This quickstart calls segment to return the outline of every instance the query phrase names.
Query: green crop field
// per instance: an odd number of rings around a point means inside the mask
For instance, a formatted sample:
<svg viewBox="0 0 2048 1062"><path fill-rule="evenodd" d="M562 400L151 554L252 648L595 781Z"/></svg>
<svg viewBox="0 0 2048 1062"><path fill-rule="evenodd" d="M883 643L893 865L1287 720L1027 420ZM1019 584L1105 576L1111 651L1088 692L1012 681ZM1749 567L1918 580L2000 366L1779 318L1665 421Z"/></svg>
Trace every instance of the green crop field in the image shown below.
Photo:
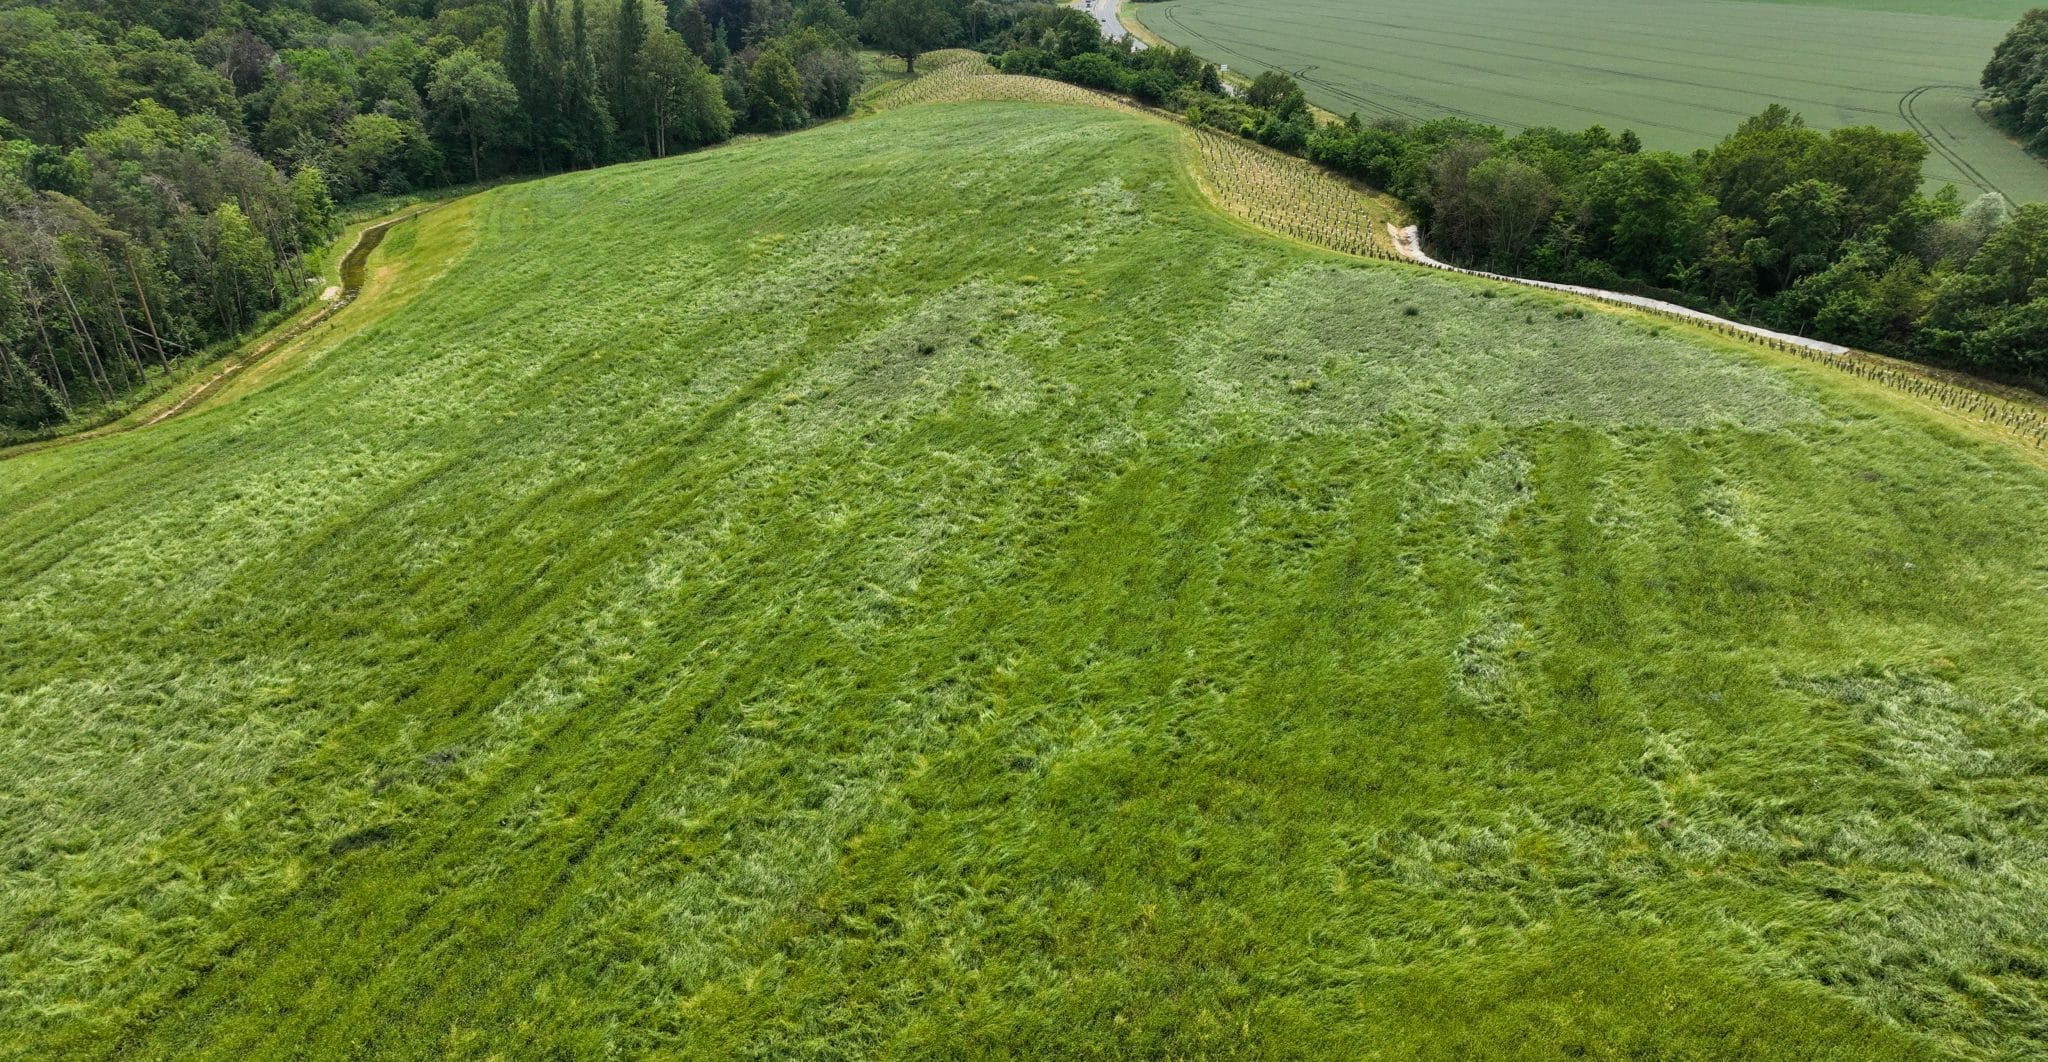
<svg viewBox="0 0 2048 1062"><path fill-rule="evenodd" d="M212 408L144 430L0 461L0 1047L4 1057L1499 1057L1990 1058L2048 1051L2048 593L2048 475L2036 458L1829 370L1530 291L1336 256L1255 232L1213 210L1188 176L1185 132L1103 109L970 102L922 106L723 150L495 189L394 229L369 296Z"/></svg>
<svg viewBox="0 0 2048 1062"><path fill-rule="evenodd" d="M1926 171L1930 183L1954 183L1967 194L1996 190L2015 202L2048 200L2048 168L1990 127L1972 111L1979 75L2005 31L2037 0L1809 0L1805 2L1732 2L1728 0L1407 0L1170 0L1125 8L1156 34L1248 74L1279 67L1299 77L1313 102L1339 114L1416 119L1458 115L1514 129L1535 126L1632 128L1653 148L1686 151L1711 144L1772 103L1788 105L1819 129L1865 124L1921 132L1932 148Z"/></svg>

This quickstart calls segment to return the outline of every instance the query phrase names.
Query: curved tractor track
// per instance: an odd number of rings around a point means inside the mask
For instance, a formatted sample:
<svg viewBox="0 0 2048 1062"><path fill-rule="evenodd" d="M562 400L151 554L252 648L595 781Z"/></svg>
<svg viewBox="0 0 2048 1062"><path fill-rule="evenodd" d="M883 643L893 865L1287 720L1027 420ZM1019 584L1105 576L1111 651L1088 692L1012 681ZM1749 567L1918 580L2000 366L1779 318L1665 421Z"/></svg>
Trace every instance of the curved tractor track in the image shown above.
<svg viewBox="0 0 2048 1062"><path fill-rule="evenodd" d="M1420 123L1438 114L1461 117L1507 129L1520 129L1522 125L1471 109L1451 106L1384 86L1374 86L1378 91L1371 97L1315 75L1320 65L1290 66L1285 57L1264 56L1237 42L1223 40L1189 25L1173 5L1163 5L1156 13L1174 32L1177 40L1199 42L1205 53L1231 57L1253 66L1279 70L1292 76L1298 83L1355 106L1365 113ZM1894 107L1898 118L1939 156L1980 191L1997 194L2013 203L2020 201L1939 136L1935 127L1917 113L1915 106L1928 91L1960 91L1981 97L1981 90L1974 85L1932 84L1911 89L1902 95Z"/></svg>
<svg viewBox="0 0 2048 1062"><path fill-rule="evenodd" d="M1983 191L1997 194L2010 202L2015 202L2012 196L1985 175L1964 156L1941 141L1932 126L1918 116L1915 107L1922 96L1931 91L1940 90L1957 90L1973 93L1980 92L1973 86L1935 84L1917 87L1903 94L1897 105L1897 112L1902 121L1932 150Z"/></svg>
<svg viewBox="0 0 2048 1062"><path fill-rule="evenodd" d="M34 442L0 450L0 461L97 438L121 434L155 425L186 412L216 392L237 375L263 363L289 343L323 323L354 302L361 293L368 275L367 261L391 229L434 208L429 207L364 228L341 263L341 292L318 311L299 321L281 327L189 389L174 402L144 419L128 424L128 418L103 427Z"/></svg>

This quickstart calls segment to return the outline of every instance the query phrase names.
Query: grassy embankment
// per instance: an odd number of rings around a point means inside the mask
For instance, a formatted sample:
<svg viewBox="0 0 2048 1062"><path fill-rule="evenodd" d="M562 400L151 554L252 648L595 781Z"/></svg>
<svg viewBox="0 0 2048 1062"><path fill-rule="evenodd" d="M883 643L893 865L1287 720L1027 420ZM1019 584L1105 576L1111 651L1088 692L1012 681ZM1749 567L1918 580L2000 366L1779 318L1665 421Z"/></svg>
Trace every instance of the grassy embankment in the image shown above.
<svg viewBox="0 0 2048 1062"><path fill-rule="evenodd" d="M819 1056L972 1052L1843 1057L2021 1053L2047 1045L2044 805L2048 473L1851 379L1534 293L1346 259L1255 234L1212 210L1187 175L1183 132L1105 110L981 103L907 109L794 137L490 191L387 247L395 277L442 277L232 404L0 466L0 802L0 1053L103 1056L648 1051Z"/></svg>

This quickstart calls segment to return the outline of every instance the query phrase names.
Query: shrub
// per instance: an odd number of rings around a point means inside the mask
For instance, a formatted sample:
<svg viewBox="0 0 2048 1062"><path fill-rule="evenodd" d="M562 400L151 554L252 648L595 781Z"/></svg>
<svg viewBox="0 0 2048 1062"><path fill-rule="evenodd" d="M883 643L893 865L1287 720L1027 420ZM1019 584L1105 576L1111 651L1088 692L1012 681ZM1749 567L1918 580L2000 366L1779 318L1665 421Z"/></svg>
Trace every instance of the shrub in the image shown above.
<svg viewBox="0 0 2048 1062"><path fill-rule="evenodd" d="M1005 74L1037 76L1050 76L1056 73L1056 63L1048 53L1039 48L1015 48L1003 53L996 61L997 68Z"/></svg>
<svg viewBox="0 0 2048 1062"><path fill-rule="evenodd" d="M1130 80L1130 90L1139 100L1155 105L1164 105L1170 100L1180 85L1169 71L1162 69L1152 69L1139 72Z"/></svg>
<svg viewBox="0 0 2048 1062"><path fill-rule="evenodd" d="M1075 56L1060 63L1058 69L1058 78L1072 83L1113 92L1124 92L1127 88L1128 73L1112 59L1100 53L1086 53Z"/></svg>

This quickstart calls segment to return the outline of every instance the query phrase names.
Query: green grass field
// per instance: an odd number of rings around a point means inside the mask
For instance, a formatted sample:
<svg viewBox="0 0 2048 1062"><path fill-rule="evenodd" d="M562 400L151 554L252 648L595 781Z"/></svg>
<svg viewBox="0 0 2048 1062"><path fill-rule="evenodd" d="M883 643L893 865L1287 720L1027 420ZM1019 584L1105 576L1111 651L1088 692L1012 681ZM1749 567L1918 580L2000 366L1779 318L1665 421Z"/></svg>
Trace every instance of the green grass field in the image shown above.
<svg viewBox="0 0 2048 1062"><path fill-rule="evenodd" d="M1187 177L1184 132L1106 109L979 103L923 106L715 152L501 188L395 229L379 259L403 301L364 300L260 387L153 428L0 463L0 1054L11 1057L1084 1056L1983 1058L2048 1051L2048 659L2048 470L1846 377L1537 293L1329 255L1256 233L1212 210Z"/></svg>
<svg viewBox="0 0 2048 1062"><path fill-rule="evenodd" d="M1315 103L1339 114L1416 119L1458 115L1514 129L1533 126L1633 128L1653 148L1687 151L1712 144L1773 102L1799 110L1817 129L1866 124L1920 132L1932 145L1926 172L1931 183L1955 183L1968 194L1996 190L2017 203L2048 199L2048 168L1999 134L1971 110L1979 75L1999 40L2035 0L1794 0L1756 3L1727 0L1383 0L1172 0L1129 5L1125 10L1159 35L1249 75L1274 67L1296 74Z"/></svg>

